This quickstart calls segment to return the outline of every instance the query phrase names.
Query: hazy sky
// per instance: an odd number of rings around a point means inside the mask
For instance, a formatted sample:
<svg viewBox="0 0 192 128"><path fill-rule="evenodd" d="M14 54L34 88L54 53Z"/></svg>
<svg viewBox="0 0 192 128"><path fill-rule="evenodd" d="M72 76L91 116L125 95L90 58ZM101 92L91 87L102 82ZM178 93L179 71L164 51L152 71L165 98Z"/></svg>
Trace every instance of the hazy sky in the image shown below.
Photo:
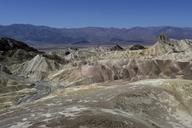
<svg viewBox="0 0 192 128"><path fill-rule="evenodd" d="M4 25L9 24L22 23L27 24L44 25L56 27L86 27L90 26L101 27L125 27L127 28L135 26L162 26L166 25L177 26L181 26L192 27L192 0L0 0L0 24Z"/></svg>

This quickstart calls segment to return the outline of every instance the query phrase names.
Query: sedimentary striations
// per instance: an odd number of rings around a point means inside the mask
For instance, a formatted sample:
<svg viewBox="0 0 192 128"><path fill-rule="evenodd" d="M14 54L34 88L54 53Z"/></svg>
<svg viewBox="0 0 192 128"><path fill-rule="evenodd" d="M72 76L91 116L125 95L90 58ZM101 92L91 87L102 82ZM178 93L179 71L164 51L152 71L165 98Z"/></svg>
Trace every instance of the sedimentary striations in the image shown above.
<svg viewBox="0 0 192 128"><path fill-rule="evenodd" d="M22 42L7 38L0 39L1 54L0 77L0 120L0 126L3 128L31 128L42 127L53 128L57 127L70 128L150 128L191 128L192 124L191 108L192 90L192 66L191 62L192 58L192 40L176 40L170 39L164 35L161 35L155 44L147 48L136 47L132 50L126 47L122 47L118 45L110 48L106 47L86 48L75 48L53 49L39 51L26 45Z"/></svg>

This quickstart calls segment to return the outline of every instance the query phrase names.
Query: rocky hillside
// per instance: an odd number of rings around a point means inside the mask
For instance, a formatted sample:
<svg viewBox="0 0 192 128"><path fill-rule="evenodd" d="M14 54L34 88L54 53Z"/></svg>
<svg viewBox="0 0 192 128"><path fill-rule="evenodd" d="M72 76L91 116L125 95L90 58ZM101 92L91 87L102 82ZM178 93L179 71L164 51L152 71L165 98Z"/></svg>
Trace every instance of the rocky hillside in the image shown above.
<svg viewBox="0 0 192 128"><path fill-rule="evenodd" d="M0 126L3 128L42 128L40 127L51 128L59 127L68 128L191 128L192 124L192 111L191 107L192 91L192 40L177 40L169 38L165 35L161 35L154 45L146 48L139 45L130 47L124 47L117 45L110 47L85 47L76 48L76 47L53 49L48 49L41 52L37 51L25 44L17 42L11 39L6 41L8 44L1 46L9 46L9 50L1 50L1 57L4 58L0 63ZM32 57L25 57L30 54Z"/></svg>
<svg viewBox="0 0 192 128"><path fill-rule="evenodd" d="M155 55L162 55L166 53L174 53L183 52L187 52L192 50L192 40L176 40L170 39L166 37L162 36L163 37L165 38L163 39L159 39L155 44L155 45L147 50L147 51L151 52L148 54Z"/></svg>
<svg viewBox="0 0 192 128"><path fill-rule="evenodd" d="M29 78L33 81L43 80L47 78L47 77L51 71L56 71L60 69L62 65L61 64L63 63L60 63L55 60L49 59L42 55L38 55L34 57L34 58L19 65L16 65L16 67L13 66L12 68L14 68L17 70L13 70L13 73L17 75Z"/></svg>
<svg viewBox="0 0 192 128"><path fill-rule="evenodd" d="M36 49L29 46L23 42L19 41L9 38L4 37L0 39L0 51L4 51L15 50L22 49L26 51L29 51L38 52Z"/></svg>
<svg viewBox="0 0 192 128"><path fill-rule="evenodd" d="M69 88L62 91L56 92L53 96L38 102L38 103L29 104L8 110L0 113L1 122L0 123L2 128L12 127L13 128L29 128L44 127L53 128L57 127L70 128L85 128L89 127L100 128L191 128L192 123L191 108L192 86L191 88L192 82L187 80L165 79L158 79L154 80L139 81L134 83L129 83L121 81L114 83L106 83L77 87Z"/></svg>
<svg viewBox="0 0 192 128"><path fill-rule="evenodd" d="M43 53L41 52L36 49L32 47L31 47L25 43L20 41L15 40L10 38L6 38L4 37L0 39L0 62L9 65L16 63L20 63L25 61L31 59L38 54L39 54Z"/></svg>
<svg viewBox="0 0 192 128"><path fill-rule="evenodd" d="M38 93L41 93L50 94L46 91L48 91L50 87L49 86L44 84L41 80L45 80L47 77L49 72L58 70L62 64L67 63L64 59L53 54L48 54L41 52L36 49L29 46L26 43L22 42L9 38L3 38L1 39L0 40L0 58L1 56L0 63L0 101L1 101L0 105L0 109L6 107L4 108L9 107L20 102L20 99L29 95L35 94L33 95L36 95L31 98L33 99L37 99L42 97L41 95L46 96Z"/></svg>

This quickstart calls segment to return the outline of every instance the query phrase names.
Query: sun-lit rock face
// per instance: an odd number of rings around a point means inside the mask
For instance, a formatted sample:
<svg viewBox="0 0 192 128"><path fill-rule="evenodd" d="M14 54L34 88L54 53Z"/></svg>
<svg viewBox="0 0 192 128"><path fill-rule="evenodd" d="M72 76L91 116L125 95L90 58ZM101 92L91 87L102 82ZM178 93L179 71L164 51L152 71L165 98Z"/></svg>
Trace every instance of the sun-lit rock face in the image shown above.
<svg viewBox="0 0 192 128"><path fill-rule="evenodd" d="M169 128L191 128L192 122L191 110L192 87L192 83L190 80L164 79L152 79L131 83L121 82L121 81L114 83L104 83L86 86L76 87L72 87L62 91L60 90L54 93L54 97L50 97L47 99L39 101L39 102L22 106L7 111L6 114L1 112L0 115L1 120L0 124L2 128L9 127L28 127L32 128L41 127L46 127L81 128L79 127L87 128L91 127L98 128ZM16 118L16 120L12 120L12 118Z"/></svg>
<svg viewBox="0 0 192 128"><path fill-rule="evenodd" d="M44 53L31 51L29 52L23 49L9 50L5 52L0 52L0 68L0 127L5 128L53 128L57 127L68 128L191 128L192 124L191 108L192 102L192 88L191 41L187 40L176 41L163 36L161 36L157 43L149 48L137 50L129 50L127 47L122 50L111 50L107 47L101 48L84 48L74 49L70 48L49 50Z"/></svg>
<svg viewBox="0 0 192 128"><path fill-rule="evenodd" d="M92 65L84 65L80 67L67 70L60 71L55 74L52 76L50 76L52 81L68 81L75 82L75 81L79 84L86 84L109 81L124 79L131 81L134 81L142 79L155 78L186 78L191 79L191 73L192 75L191 66L191 62L178 62L173 60L169 60L145 59L118 59L114 60L102 60Z"/></svg>
<svg viewBox="0 0 192 128"><path fill-rule="evenodd" d="M65 82L66 83L74 83L78 85L81 84L87 84L101 82L117 80L121 79L125 79L130 81L134 81L142 79L155 78L184 78L191 79L191 69L192 51L191 53L192 46L192 42L189 40L181 40L179 41L171 39L167 37L161 36L157 43L147 49L142 50L130 51L129 50L121 51L101 52L95 55L90 56L86 58L82 59L81 63L77 63L75 67L70 67L72 68L65 67L61 70L53 74L49 75L49 79L55 83Z"/></svg>
<svg viewBox="0 0 192 128"><path fill-rule="evenodd" d="M192 40L178 40L168 39L165 39L157 41L154 45L145 51L146 54L154 55L157 56L162 55L168 53L176 53L180 52L191 51L192 49Z"/></svg>
<svg viewBox="0 0 192 128"><path fill-rule="evenodd" d="M44 55L39 55L35 56L32 60L28 61L27 61L19 65L15 65L15 67L13 66L15 70L12 72L15 73L17 75L26 77L27 78L28 78L33 81L43 80L47 78L47 77L51 71L55 71L59 69L61 67L61 63L56 62L56 61L43 56Z"/></svg>

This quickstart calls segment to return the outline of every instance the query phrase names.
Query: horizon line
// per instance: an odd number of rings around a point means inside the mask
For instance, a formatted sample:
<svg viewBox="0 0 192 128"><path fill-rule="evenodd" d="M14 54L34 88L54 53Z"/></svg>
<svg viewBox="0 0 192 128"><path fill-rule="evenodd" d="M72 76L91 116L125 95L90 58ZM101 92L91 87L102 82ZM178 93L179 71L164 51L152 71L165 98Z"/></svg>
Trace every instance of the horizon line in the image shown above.
<svg viewBox="0 0 192 128"><path fill-rule="evenodd" d="M5 26L20 25L29 25L39 27L46 27L58 29L74 29L89 28L107 28L111 29L109 28L120 29L126 29L141 28L151 28L155 27L153 28L157 27L155 28L160 27L167 27L182 28L192 28L192 26L185 26L181 27L183 26L168 25L159 25L143 26L138 26L140 25L129 27L124 27L110 26L112 27L105 26L107 27L103 26L90 26L74 27L66 27L62 26L64 27L59 27L48 25L37 24L23 23L14 23L12 24L0 24L0 26Z"/></svg>

